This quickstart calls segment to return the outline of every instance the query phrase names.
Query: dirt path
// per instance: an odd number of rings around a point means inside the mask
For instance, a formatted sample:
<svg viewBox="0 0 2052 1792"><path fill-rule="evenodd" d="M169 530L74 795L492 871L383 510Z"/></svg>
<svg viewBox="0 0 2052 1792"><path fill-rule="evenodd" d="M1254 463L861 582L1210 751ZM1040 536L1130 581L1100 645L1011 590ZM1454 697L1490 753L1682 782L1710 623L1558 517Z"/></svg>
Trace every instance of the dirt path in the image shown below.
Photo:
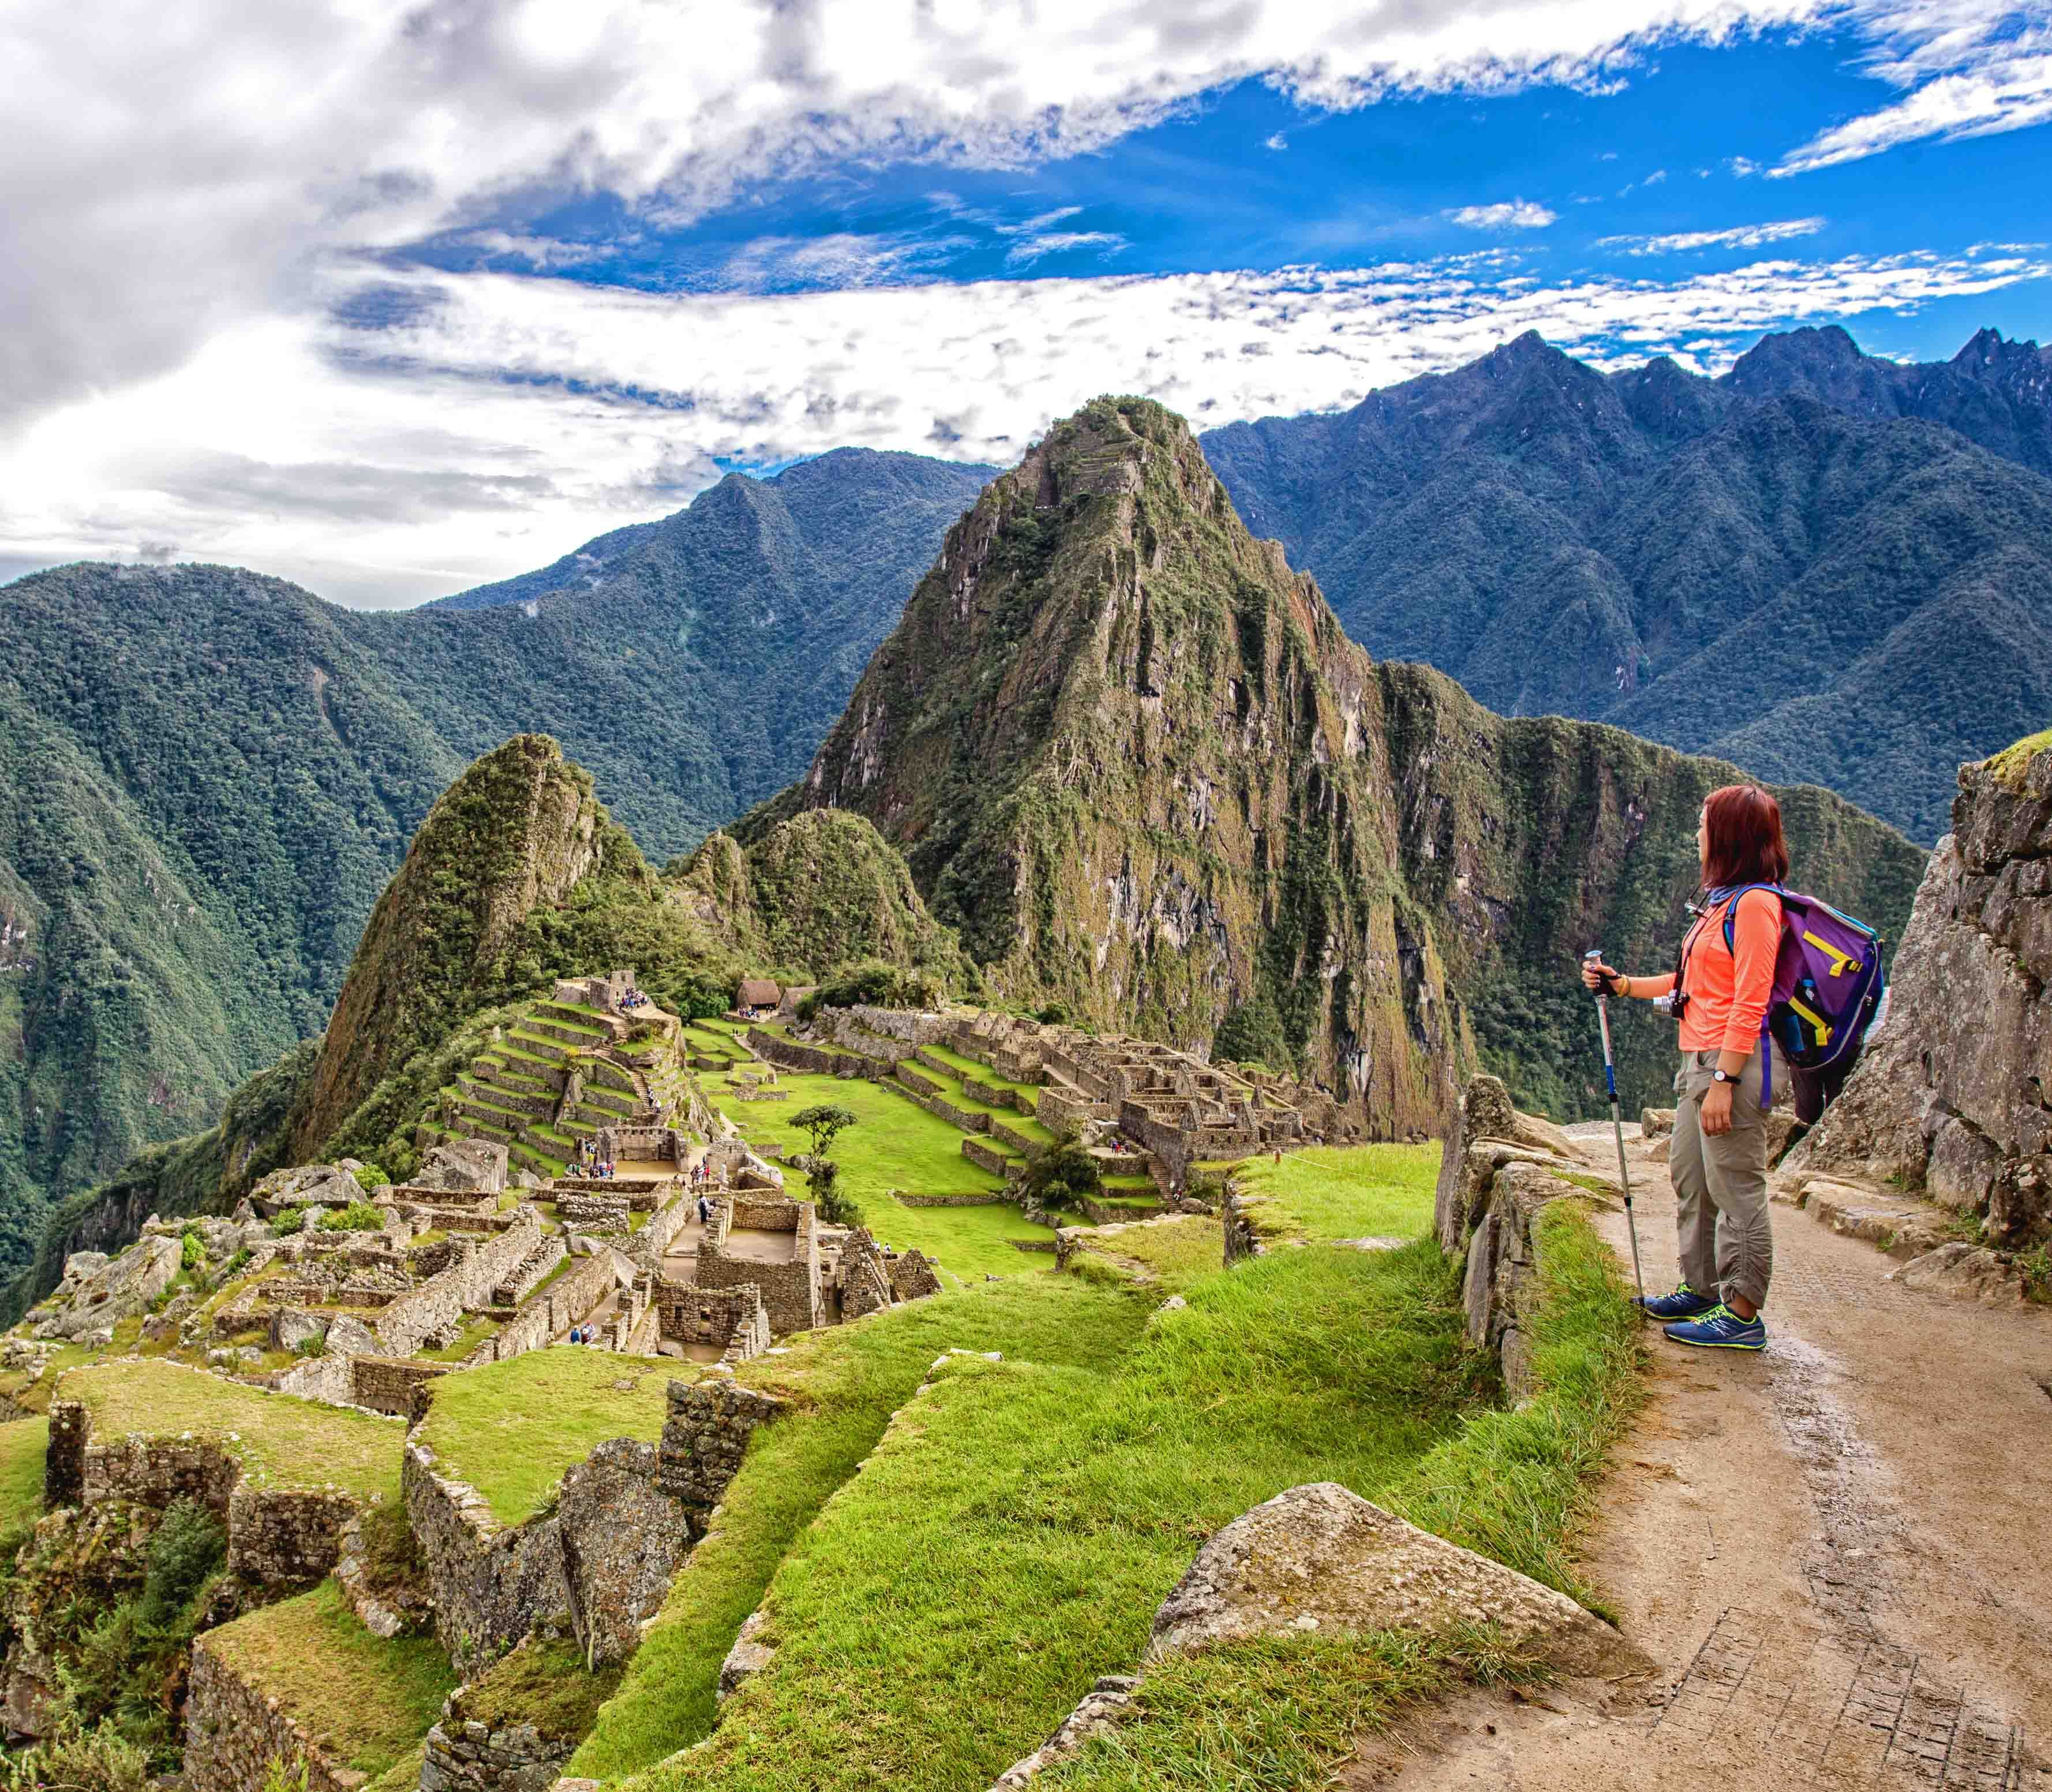
<svg viewBox="0 0 2052 1792"><path fill-rule="evenodd" d="M1651 1701L1609 1701L1593 1688L1550 1692L1537 1704L1478 1694L1349 1771L1341 1783L1410 1792L1702 1788L1738 1781L1766 1788L1961 1787L2052 1790L2052 1313L1988 1309L1891 1283L1888 1258L1778 1206L1768 1352L1690 1352L1648 1332L1655 1364L1647 1408L1616 1455L1586 1553L1588 1571L1630 1634L1668 1671ZM1671 1191L1663 1169L1634 1152L1634 1178L1648 1289L1670 1289L1677 1279ZM1621 1212L1605 1224L1622 1257L1627 1243Z"/></svg>

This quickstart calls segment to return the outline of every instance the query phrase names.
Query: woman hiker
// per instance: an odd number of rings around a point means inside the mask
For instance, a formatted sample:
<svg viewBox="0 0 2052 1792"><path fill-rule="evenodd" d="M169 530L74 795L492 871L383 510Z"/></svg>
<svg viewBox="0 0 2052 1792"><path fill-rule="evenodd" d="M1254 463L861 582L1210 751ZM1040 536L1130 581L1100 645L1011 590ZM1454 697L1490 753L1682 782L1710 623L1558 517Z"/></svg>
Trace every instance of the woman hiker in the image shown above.
<svg viewBox="0 0 2052 1792"><path fill-rule="evenodd" d="M1680 1026L1681 1065L1674 1085L1678 1099L1668 1164L1675 1194L1682 1281L1674 1293L1646 1299L1643 1308L1678 1344L1757 1351L1767 1342L1760 1310L1767 1296L1773 1261L1767 1180L1768 1138L1761 1098L1766 1043L1762 1035L1783 922L1778 890L1790 865L1776 799L1756 785L1731 785L1710 792L1699 815L1698 836L1703 890L1690 908L1696 918L1682 945L1677 973L1624 976L1604 963L1584 966L1584 983L1615 996L1652 1000L1680 989L1671 1009Z"/></svg>

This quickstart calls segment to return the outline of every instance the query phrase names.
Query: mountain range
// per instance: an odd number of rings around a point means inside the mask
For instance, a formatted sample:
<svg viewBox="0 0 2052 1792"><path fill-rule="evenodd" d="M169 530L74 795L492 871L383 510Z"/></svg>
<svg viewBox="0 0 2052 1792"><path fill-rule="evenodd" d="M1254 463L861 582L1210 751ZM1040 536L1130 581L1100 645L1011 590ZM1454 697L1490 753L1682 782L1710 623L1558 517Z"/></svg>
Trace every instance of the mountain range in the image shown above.
<svg viewBox="0 0 2052 1792"><path fill-rule="evenodd" d="M1949 363L1908 367L1866 355L1836 327L1767 338L1716 381L1689 374L1666 357L1608 376L1526 335L1463 368L1379 391L1347 412L1235 425L1205 435L1204 449L1251 529L1282 541L1293 565L1314 573L1349 633L1376 657L1426 661L1502 713L1604 719L1665 743L1732 758L1763 777L1823 784L1928 843L1944 831L1953 766L2041 726L2052 695L2052 353L1983 330Z"/></svg>
<svg viewBox="0 0 2052 1792"><path fill-rule="evenodd" d="M238 568L61 566L0 589L0 1263L22 1260L46 1202L107 1175L144 1145L206 1125L236 1085L324 1023L374 899L441 790L508 735L546 730L590 773L633 839L660 863L801 774L868 665L872 692L910 675L908 644L946 651L942 633L873 654L989 470L848 449L760 480L731 475L670 518L611 531L542 570L403 614L358 614ZM1435 664L1502 712L1595 716L1678 745L1722 750L1761 776L1817 778L1928 840L1941 828L1950 765L2038 725L2051 702L2044 625L2052 536L2046 353L1985 332L1945 367L1904 369L1862 355L1841 331L1768 338L1714 382L1663 362L1608 376L1525 338L1467 368L1380 393L1349 413L1239 425L1201 438L1223 487L1207 544L1152 585L1131 622L1138 734L1050 729L1067 671L1044 653L1001 675L1024 710L984 714L959 667L928 694L981 742L981 761L937 724L919 749L1032 843L1022 808L1062 741L1088 738L1133 815L1214 800L1232 757L1220 743L1150 762L1161 641L1217 578L1265 631L1292 615L1317 647L1290 663L1341 694L1289 711L1322 740L1357 702L1407 738L1415 719L1392 693L1429 690L1431 703L1514 794L1537 749L1452 690L1392 665L1338 664L1290 569L1313 573L1369 655ZM1423 960L1406 909L1299 892L1306 931L1294 947L1274 929L1282 839L1327 816L1272 779L1258 793L1267 855L1236 870L1234 973L1178 1017L1166 945L1135 949L1130 1018L1195 1038L1200 1019L1254 1054L1303 1049L1334 1019L1386 1068L1404 1061L1388 1015L1327 991L1307 1013L1300 986L1327 925L1400 965ZM1000 983L1063 984L1044 968L1055 933L1019 932L1018 857L981 821L925 839L879 815L932 902ZM1547 986L1444 967L1480 1043L1546 1032ZM1427 798L1467 817L1476 802L1408 768L1400 788L1357 793L1376 836ZM1051 556L1058 511L1005 503L1004 555ZM1341 839L1319 878L1394 876ZM1070 648L1095 638L1066 602L1046 611ZM977 652L993 667L1024 615L1014 608ZM833 925L763 943L816 957ZM1232 511L1289 553L1245 548ZM1243 693L1259 651L1234 637ZM839 736L858 757L862 698Z"/></svg>

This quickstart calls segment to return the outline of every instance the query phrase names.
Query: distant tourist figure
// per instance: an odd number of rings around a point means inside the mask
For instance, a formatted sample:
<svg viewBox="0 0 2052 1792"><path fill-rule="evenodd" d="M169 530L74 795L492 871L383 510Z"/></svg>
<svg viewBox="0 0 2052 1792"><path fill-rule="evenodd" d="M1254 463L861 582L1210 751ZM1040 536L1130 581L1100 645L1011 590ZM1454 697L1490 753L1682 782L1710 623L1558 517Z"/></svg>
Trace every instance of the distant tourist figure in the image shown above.
<svg viewBox="0 0 2052 1792"><path fill-rule="evenodd" d="M709 1223L711 1212L711 1201L707 1195L701 1193L698 1198L696 1204L697 1217L699 1223L703 1225Z"/></svg>
<svg viewBox="0 0 2052 1792"><path fill-rule="evenodd" d="M1682 1281L1673 1294L1647 1298L1644 1309L1678 1344L1756 1351L1767 1342L1760 1314L1772 1272L1764 1082L1772 1073L1762 1030L1773 985L1784 914L1780 889L1790 866L1777 800L1756 785L1732 785L1713 791L1704 801L1697 831L1702 885L1674 973L1624 976L1600 961L1584 965L1583 981L1616 996L1658 1000L1679 1023L1680 1068L1674 1082L1678 1105L1668 1164L1676 1196Z"/></svg>

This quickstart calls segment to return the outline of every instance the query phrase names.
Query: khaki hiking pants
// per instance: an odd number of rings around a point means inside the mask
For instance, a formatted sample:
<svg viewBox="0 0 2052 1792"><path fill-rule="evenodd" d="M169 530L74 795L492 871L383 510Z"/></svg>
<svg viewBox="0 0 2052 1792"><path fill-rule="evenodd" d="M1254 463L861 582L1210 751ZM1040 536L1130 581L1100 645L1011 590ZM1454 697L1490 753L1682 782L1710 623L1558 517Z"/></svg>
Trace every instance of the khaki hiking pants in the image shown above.
<svg viewBox="0 0 2052 1792"><path fill-rule="evenodd" d="M1683 1054L1674 1086L1678 1101L1668 1164L1676 1195L1681 1274L1692 1289L1727 1301L1734 1296L1764 1305L1772 1275L1772 1245L1768 1213L1766 1117L1760 1102L1763 1051L1755 1051L1733 1091L1731 1131L1721 1136L1706 1137L1701 1130L1698 1112L1720 1055L1716 1051Z"/></svg>

